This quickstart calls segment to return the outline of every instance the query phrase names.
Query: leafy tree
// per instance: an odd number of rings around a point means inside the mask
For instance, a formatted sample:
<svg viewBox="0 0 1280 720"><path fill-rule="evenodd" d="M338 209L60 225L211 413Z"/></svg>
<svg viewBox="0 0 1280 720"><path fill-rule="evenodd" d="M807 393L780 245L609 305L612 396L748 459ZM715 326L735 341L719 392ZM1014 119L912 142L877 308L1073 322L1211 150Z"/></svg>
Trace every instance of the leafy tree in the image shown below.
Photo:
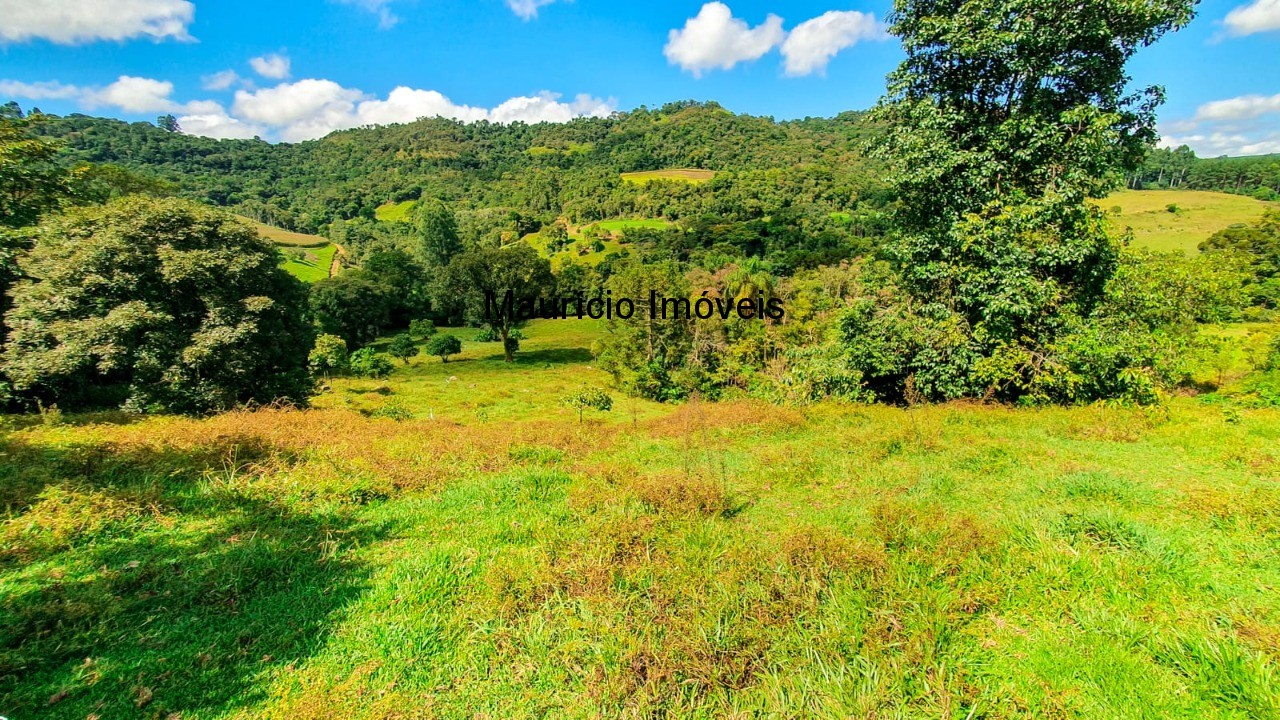
<svg viewBox="0 0 1280 720"><path fill-rule="evenodd" d="M388 354L394 357L402 360L404 364L408 364L411 358L415 357L420 354L421 350L409 333L400 333L393 338L388 347Z"/></svg>
<svg viewBox="0 0 1280 720"><path fill-rule="evenodd" d="M203 412L226 409L247 402L306 401L312 383L306 360L314 342L303 285L278 267L278 252L252 228L223 213L186 201L130 197L98 207L77 209L42 226L33 249L21 263L26 277L15 285L8 321L13 329L4 354L4 367L17 388L67 409L119 405L146 411Z"/></svg>
<svg viewBox="0 0 1280 720"><path fill-rule="evenodd" d="M167 114L158 117L156 123L157 127L164 131L174 133L181 132L181 127L176 117L171 114Z"/></svg>
<svg viewBox="0 0 1280 720"><path fill-rule="evenodd" d="M888 249L900 274L901 306L867 325L851 315L845 325L846 340L869 351L881 339L900 338L906 345L887 344L872 353L889 364L859 368L881 373L896 398L905 393L908 378L925 397L946 398L985 392L976 367L986 358L1011 358L1018 374L1036 374L1066 328L1097 307L1118 261L1119 243L1110 236L1103 212L1086 201L1115 188L1123 174L1136 168L1154 137L1158 88L1128 95L1125 65L1135 51L1191 20L1193 0L1118 3L1113 0L1088 0L1073 9L1071 22L1063 22L1059 6L999 0L957 3L934 0L895 0L891 32L901 38L907 58L890 77L888 94L875 115L889 127L881 152L890 165L892 186L902 201L895 218L901 232Z"/></svg>
<svg viewBox="0 0 1280 720"><path fill-rule="evenodd" d="M1213 254L1229 254L1238 256L1249 266L1251 276L1245 289L1253 304L1270 308L1280 307L1280 210L1268 210L1261 219L1250 225L1236 225L1218 232L1198 246L1202 252Z"/></svg>
<svg viewBox="0 0 1280 720"><path fill-rule="evenodd" d="M55 207L69 194L67 173L54 162L58 148L53 144L29 134L30 121L0 118L0 227L18 228L35 224L43 213Z"/></svg>
<svg viewBox="0 0 1280 720"><path fill-rule="evenodd" d="M460 255L450 264L449 275L454 294L465 299L471 319L486 323L503 341L506 362L512 362L518 345L513 346L510 342L513 332L523 322L518 312L509 312L500 307L492 307L486 312L486 299L493 306L501 306L507 293L511 293L517 309L521 300L545 297L554 290L555 280L548 261L526 244L519 243L507 248L475 248Z"/></svg>
<svg viewBox="0 0 1280 720"><path fill-rule="evenodd" d="M411 320L425 312L429 306L429 281L426 269L408 253L397 248L375 250L367 255L362 263L362 269L384 286L390 314L389 322L394 327L407 327Z"/></svg>
<svg viewBox="0 0 1280 720"><path fill-rule="evenodd" d="M443 268L458 254L464 250L458 232L457 222L453 214L442 202L422 202L415 209L414 224L418 237L421 256L434 267Z"/></svg>
<svg viewBox="0 0 1280 720"><path fill-rule="evenodd" d="M389 326L391 301L387 297L386 287L374 276L364 271L354 270L315 283L311 288L310 303L320 328L324 333L336 335L346 341L349 347L360 347L377 338L383 329Z"/></svg>
<svg viewBox="0 0 1280 720"><path fill-rule="evenodd" d="M346 342L341 338L334 335L324 334L317 337L314 347L309 356L309 365L313 373L325 377L342 374L350 370L350 360Z"/></svg>
<svg viewBox="0 0 1280 720"><path fill-rule="evenodd" d="M443 363L447 363L449 356L460 353L462 349L461 341L455 336L448 334L439 334L432 337L427 343L426 348L426 352L431 355L440 357Z"/></svg>
<svg viewBox="0 0 1280 720"><path fill-rule="evenodd" d="M611 411L613 404L613 399L604 389L583 386L564 396L561 401L569 407L578 411L580 424L583 420L584 411L590 409L605 412Z"/></svg>
<svg viewBox="0 0 1280 720"><path fill-rule="evenodd" d="M389 376L393 369L392 363L385 355L378 353L372 347L364 347L351 354L350 359L350 372L357 377L377 379L383 379Z"/></svg>
<svg viewBox="0 0 1280 720"><path fill-rule="evenodd" d="M605 287L617 298L649 298L652 291L661 302L672 301L669 308L660 307L656 318L650 307L640 307L627 320L616 316L604 322L606 332L594 348L600 368L612 374L616 382L628 391L651 399L678 400L694 388L679 385L671 376L690 365L693 345L693 322L676 309L680 301L688 302L692 288L675 262L649 263L632 262L607 281ZM664 318L662 314L669 309L670 313Z"/></svg>
<svg viewBox="0 0 1280 720"><path fill-rule="evenodd" d="M430 319L416 319L410 322L409 334L416 338L425 338L435 335L437 331L435 324Z"/></svg>

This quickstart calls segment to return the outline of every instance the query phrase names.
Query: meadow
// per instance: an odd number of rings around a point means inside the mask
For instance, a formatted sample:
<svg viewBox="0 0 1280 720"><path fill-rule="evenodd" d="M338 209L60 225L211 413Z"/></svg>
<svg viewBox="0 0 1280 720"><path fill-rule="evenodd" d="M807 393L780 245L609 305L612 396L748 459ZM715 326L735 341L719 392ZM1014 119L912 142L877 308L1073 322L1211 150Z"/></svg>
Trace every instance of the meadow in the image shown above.
<svg viewBox="0 0 1280 720"><path fill-rule="evenodd" d="M706 182L714 178L716 174L714 170L694 169L666 169L651 171L629 172L621 173L621 178L626 182L640 184L646 184L655 180L663 180L692 183L696 184Z"/></svg>
<svg viewBox="0 0 1280 720"><path fill-rule="evenodd" d="M1126 190L1111 195L1096 203L1111 213L1113 225L1117 230L1132 229L1136 246L1161 251L1175 250L1190 254L1197 252L1199 244L1217 231L1234 224L1254 222L1270 207L1277 205L1245 196L1215 192L1180 190Z"/></svg>
<svg viewBox="0 0 1280 720"><path fill-rule="evenodd" d="M282 267L287 271L304 282L312 283L330 277L333 262L338 250L337 246L327 242L319 248L307 248L305 257L300 258L285 254L282 258Z"/></svg>
<svg viewBox="0 0 1280 720"><path fill-rule="evenodd" d="M0 469L0 713L10 717L354 718L713 717L1129 717L1262 718L1280 716L1280 411L1236 403L1229 394L1176 397L1163 407L1014 408L963 403L908 408L831 404L786 409L743 398L669 406L623 399L582 421L558 399L574 387L606 383L590 357L597 325L573 320L533 322L515 365L505 365L500 348L458 329L465 351L448 362L420 355L384 380L331 379L311 410L266 409L201 419L51 414L6 418Z"/></svg>

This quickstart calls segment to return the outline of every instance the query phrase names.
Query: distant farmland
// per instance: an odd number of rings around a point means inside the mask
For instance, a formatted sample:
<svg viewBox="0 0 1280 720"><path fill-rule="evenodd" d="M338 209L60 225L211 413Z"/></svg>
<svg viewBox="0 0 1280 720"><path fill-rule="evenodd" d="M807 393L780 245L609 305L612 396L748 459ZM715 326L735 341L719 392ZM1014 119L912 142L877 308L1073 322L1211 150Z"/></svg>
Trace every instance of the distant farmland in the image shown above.
<svg viewBox="0 0 1280 720"><path fill-rule="evenodd" d="M243 216L236 216L240 219L256 228L261 236L271 241L277 245L308 248L318 248L328 244L328 240L324 237L290 231L258 222Z"/></svg>
<svg viewBox="0 0 1280 720"><path fill-rule="evenodd" d="M409 220L409 216L418 202L409 200L397 203L387 203L375 209L375 217L378 221L387 222L404 222Z"/></svg>
<svg viewBox="0 0 1280 720"><path fill-rule="evenodd" d="M669 169L664 170L622 173L621 178L626 182L644 184L656 180L669 180L693 183L702 183L715 178L716 172L711 170L695 169Z"/></svg>
<svg viewBox="0 0 1280 720"><path fill-rule="evenodd" d="M1260 217L1266 209L1278 205L1239 195L1201 191L1169 190L1121 191L1096 202L1109 213L1115 230L1133 229L1135 246L1163 251L1176 250L1188 253L1197 253L1199 244L1218 231L1237 223L1248 223Z"/></svg>

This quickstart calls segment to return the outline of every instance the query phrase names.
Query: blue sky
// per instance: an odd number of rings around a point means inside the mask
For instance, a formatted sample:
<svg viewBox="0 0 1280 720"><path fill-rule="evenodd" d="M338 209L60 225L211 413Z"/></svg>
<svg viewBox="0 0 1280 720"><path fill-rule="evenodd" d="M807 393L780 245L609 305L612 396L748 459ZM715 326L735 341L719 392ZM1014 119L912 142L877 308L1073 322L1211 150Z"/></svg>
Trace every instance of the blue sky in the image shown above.
<svg viewBox="0 0 1280 720"><path fill-rule="evenodd" d="M359 124L403 121L434 113L469 120L561 120L683 99L715 100L735 111L790 119L870 107L884 89L884 77L902 57L899 45L882 32L887 0L725 0L661 0L642 4L600 0L322 0L272 2L229 0L0 0L0 96L56 114L77 111L136 120L172 111L187 131L214 136L301 140ZM1201 155L1280 153L1280 0L1205 0L1193 25L1143 51L1131 64L1135 84L1163 84L1169 90L1161 127L1168 143L1189 142Z"/></svg>

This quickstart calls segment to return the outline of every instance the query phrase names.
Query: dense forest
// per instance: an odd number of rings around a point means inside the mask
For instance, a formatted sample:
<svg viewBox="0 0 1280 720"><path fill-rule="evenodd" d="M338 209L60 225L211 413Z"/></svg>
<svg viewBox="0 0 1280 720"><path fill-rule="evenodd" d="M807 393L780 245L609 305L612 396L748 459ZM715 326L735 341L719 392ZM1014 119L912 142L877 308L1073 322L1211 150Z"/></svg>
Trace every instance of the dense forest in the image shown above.
<svg viewBox="0 0 1280 720"><path fill-rule="evenodd" d="M1176 149L1158 148L1151 151L1142 167L1128 177L1128 186L1134 189L1174 189L1207 190L1247 195L1263 200L1272 201L1280 199L1280 155L1239 157L1198 158L1189 147L1183 146Z"/></svg>
<svg viewBox="0 0 1280 720"><path fill-rule="evenodd" d="M339 131L321 140L294 144L208 139L168 131L147 123L129 123L77 115L65 117L38 115L31 119L35 132L64 146L68 160L117 165L172 184L180 195L238 212L290 230L323 233L332 220L373 219L375 208L386 203L425 198L446 202L457 212L505 208L578 222L630 216L682 218L709 213L738 220L758 219L773 210L789 207L848 213L885 204L885 189L875 166L864 156L864 141L876 131L863 113L847 113L835 118L787 122L730 113L714 103L687 102L559 124L520 124L467 123L437 118L407 124ZM666 168L696 168L716 171L716 178L703 185L675 182L648 182L641 193L620 174Z"/></svg>

